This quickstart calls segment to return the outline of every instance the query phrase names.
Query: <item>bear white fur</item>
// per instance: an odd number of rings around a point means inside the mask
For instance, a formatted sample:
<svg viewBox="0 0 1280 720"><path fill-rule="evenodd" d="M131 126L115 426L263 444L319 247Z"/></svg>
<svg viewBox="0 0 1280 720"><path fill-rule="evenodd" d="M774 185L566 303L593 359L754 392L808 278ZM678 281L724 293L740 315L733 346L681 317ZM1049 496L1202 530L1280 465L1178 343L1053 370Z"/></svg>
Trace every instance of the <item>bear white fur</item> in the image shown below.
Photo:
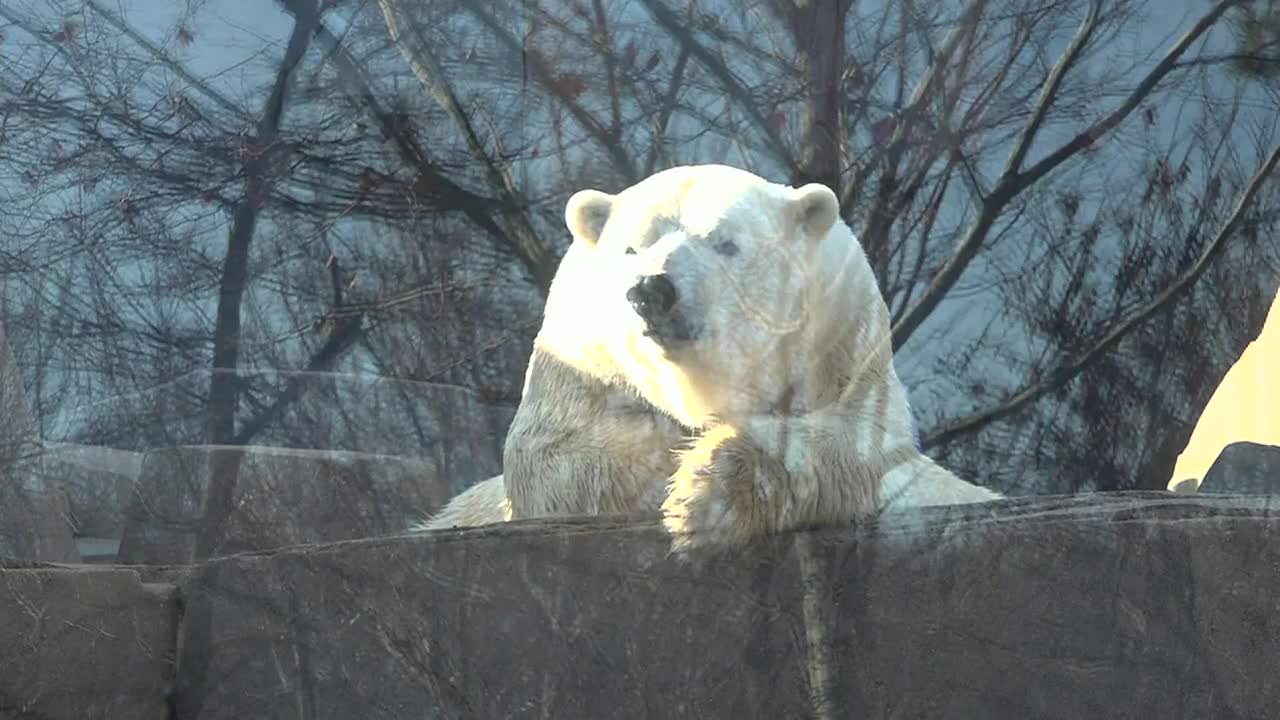
<svg viewBox="0 0 1280 720"><path fill-rule="evenodd" d="M526 378L525 391L504 450L504 475L485 480L457 497L423 528L430 529L551 515L660 510L676 551L704 545L735 545L763 533L849 521L878 512L916 506L984 501L1001 496L955 477L915 449L907 397L893 369L887 310L860 245L839 216L835 194L819 184L790 189L734 168L711 165L672 168L614 195L587 189L571 197L564 216L574 240L556 275ZM641 286L660 275L675 301L666 309L646 300ZM677 460L670 450L687 440Z"/></svg>
<svg viewBox="0 0 1280 720"><path fill-rule="evenodd" d="M604 219L596 254L613 259L635 277L627 293L634 307L609 349L627 381L655 406L697 432L683 453L661 510L676 551L706 545L731 546L769 532L849 522L875 513L919 506L987 501L1001 495L958 478L921 453L916 446L906 392L894 369L888 311L860 244L841 218L835 193L818 183L792 189L730 166L685 166L661 172L613 197L593 190L569 203L579 214Z"/></svg>
<svg viewBox="0 0 1280 720"><path fill-rule="evenodd" d="M424 521L412 524L409 528L410 532L420 532L432 530L479 526L508 521L511 517L510 504L505 491L503 474L500 474L478 482L452 498L441 510Z"/></svg>
<svg viewBox="0 0 1280 720"><path fill-rule="evenodd" d="M598 261L595 251L600 228L581 203L592 191L576 194L566 206L565 220L573 238L549 289L542 324L534 341L520 403L506 437L503 454L503 474L483 480L452 499L439 513L412 530L427 530L483 525L516 519L610 513L658 513L666 491L666 482L676 468L675 447L691 432L668 415L658 411L629 386L608 350L622 342L620 320L632 313L624 296L628 277L620 264Z"/></svg>

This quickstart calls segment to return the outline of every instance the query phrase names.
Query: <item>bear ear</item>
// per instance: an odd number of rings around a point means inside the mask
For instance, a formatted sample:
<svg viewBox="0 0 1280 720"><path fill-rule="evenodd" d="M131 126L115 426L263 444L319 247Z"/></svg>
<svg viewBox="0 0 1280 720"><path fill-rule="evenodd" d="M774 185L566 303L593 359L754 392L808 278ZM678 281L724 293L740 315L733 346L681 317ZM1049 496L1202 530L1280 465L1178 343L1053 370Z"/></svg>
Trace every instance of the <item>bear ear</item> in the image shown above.
<svg viewBox="0 0 1280 720"><path fill-rule="evenodd" d="M611 212L614 196L597 190L581 190L571 196L567 203L565 211L565 223L575 239L582 240L592 247L597 243Z"/></svg>
<svg viewBox="0 0 1280 720"><path fill-rule="evenodd" d="M837 219L839 210L837 197L831 189L821 183L810 183L792 191L790 202L794 218L802 231L811 238L818 239L825 237Z"/></svg>

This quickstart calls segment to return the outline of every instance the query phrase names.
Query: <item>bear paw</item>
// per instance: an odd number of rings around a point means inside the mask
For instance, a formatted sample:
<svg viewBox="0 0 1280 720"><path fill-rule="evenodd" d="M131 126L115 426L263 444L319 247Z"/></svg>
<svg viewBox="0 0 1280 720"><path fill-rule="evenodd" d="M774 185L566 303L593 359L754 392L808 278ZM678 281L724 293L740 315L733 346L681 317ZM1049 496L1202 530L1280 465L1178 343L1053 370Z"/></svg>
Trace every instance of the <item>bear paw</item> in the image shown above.
<svg viewBox="0 0 1280 720"><path fill-rule="evenodd" d="M709 430L682 453L679 467L670 480L667 497L661 507L664 527L672 537L672 552L678 554L705 548L731 548L745 543L763 530L758 521L760 514L758 493L767 488L767 484L760 482L763 460L760 450L729 426L722 425Z"/></svg>

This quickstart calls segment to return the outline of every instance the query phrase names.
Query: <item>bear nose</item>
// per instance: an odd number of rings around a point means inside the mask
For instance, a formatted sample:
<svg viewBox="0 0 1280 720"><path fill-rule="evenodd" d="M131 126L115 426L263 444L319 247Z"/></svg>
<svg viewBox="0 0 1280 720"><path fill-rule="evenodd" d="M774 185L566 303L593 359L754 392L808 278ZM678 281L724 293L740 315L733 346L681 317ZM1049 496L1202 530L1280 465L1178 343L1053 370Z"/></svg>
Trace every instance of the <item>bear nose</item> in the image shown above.
<svg viewBox="0 0 1280 720"><path fill-rule="evenodd" d="M644 276L626 292L626 297L640 315L644 317L654 313L663 314L669 311L675 304L677 297L676 289L666 274Z"/></svg>

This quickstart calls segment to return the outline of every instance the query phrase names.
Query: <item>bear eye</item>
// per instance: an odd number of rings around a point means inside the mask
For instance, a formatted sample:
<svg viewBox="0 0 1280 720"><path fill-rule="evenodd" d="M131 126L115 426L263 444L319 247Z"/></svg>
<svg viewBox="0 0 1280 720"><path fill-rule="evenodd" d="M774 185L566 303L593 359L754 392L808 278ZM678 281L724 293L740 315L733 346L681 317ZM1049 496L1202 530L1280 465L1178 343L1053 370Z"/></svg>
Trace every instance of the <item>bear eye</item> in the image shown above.
<svg viewBox="0 0 1280 720"><path fill-rule="evenodd" d="M624 252L625 252L626 255L635 255L637 251L636 251L634 247L627 246Z"/></svg>
<svg viewBox="0 0 1280 720"><path fill-rule="evenodd" d="M728 257L732 257L738 254L739 250L736 244L730 240L725 240L716 244L713 248L718 254Z"/></svg>

